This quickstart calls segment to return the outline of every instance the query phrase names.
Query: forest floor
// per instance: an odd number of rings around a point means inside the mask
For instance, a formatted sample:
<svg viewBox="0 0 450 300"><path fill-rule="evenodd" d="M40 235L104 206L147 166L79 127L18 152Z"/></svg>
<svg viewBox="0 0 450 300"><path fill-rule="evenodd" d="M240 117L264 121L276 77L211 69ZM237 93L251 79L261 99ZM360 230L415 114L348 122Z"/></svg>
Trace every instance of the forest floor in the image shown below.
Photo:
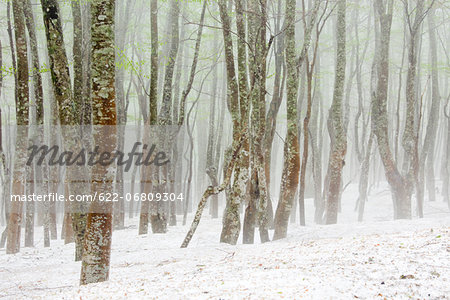
<svg viewBox="0 0 450 300"><path fill-rule="evenodd" d="M80 263L73 261L74 244L65 245L61 240L53 241L50 248L43 248L41 228L36 228L36 246L32 248L22 248L18 255L6 255L4 249L0 250L0 299L100 299L145 299L149 298L168 299L196 298L205 299L273 299L281 298L348 299L352 298L381 299L450 299L450 214L446 205L441 201L425 203L425 218L420 219L392 221L392 202L388 188L383 186L372 192L366 207L365 222L357 224L354 209L358 186L349 186L343 195L342 210L337 225L320 226L312 224L313 204L311 199L306 199L307 227L301 227L297 224L290 224L287 239L261 245L257 237L254 245L229 246L218 242L221 226L221 219L210 220L207 211L188 249L179 248L189 226L170 227L168 234L137 236L137 218L126 220L127 228L113 233L110 281L82 287L78 286Z"/></svg>

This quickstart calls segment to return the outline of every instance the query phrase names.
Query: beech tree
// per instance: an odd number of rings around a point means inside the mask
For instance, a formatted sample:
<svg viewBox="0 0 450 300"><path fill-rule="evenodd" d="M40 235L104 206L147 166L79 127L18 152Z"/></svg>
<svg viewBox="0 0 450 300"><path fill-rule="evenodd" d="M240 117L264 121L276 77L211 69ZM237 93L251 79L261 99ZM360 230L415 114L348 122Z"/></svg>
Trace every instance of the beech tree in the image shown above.
<svg viewBox="0 0 450 300"><path fill-rule="evenodd" d="M22 149L26 149L28 132L27 127L29 123L29 105L28 66L27 43L26 43L24 15L23 10L23 2L18 0L12 2L14 21L14 33L16 42L17 58L17 79L16 112L17 125L18 125L16 140L16 156L14 160L14 168L12 182L12 194L19 195L23 195L25 191L25 170L26 152ZM22 219L22 213L23 203L20 201L12 201L11 205L8 226L8 232L6 254L14 254L20 251L20 239Z"/></svg>
<svg viewBox="0 0 450 300"><path fill-rule="evenodd" d="M117 120L115 86L115 48L114 29L115 3L107 0L93 0L91 4L92 24L91 30L92 36L92 122L95 127L93 137L95 145L102 145L104 150L110 153L116 149L117 143L116 128ZM87 218L86 229L83 251L80 284L88 284L108 280L109 275L112 229L112 202L92 201ZM97 164L93 167L91 176L92 193L103 193L113 190L114 184L114 170L107 166Z"/></svg>
<svg viewBox="0 0 450 300"><path fill-rule="evenodd" d="M233 127L233 143L231 148L237 148L237 144L243 135L244 150L236 163L237 164L234 175L234 180L231 184L230 191L228 194L226 206L223 219L223 226L220 238L221 242L232 244L236 244L240 233L240 224L239 207L241 199L244 199L247 189L247 184L249 176L247 166L249 152L244 149L248 143L248 128L247 101L244 97L240 102L239 85L236 75L233 48L233 43L231 33L231 21L225 0L219 0L218 3L222 24L222 28L227 75L228 103L228 107L231 115ZM243 116L240 112L240 105L244 107Z"/></svg>
<svg viewBox="0 0 450 300"><path fill-rule="evenodd" d="M286 237L289 217L293 204L295 194L299 182L300 164L297 117L297 95L299 80L299 73L305 59L310 43L312 30L315 25L320 5L320 1L316 1L311 9L311 17L305 33L301 55L296 59L295 46L295 21L296 1L292 0L286 2L285 38L286 48L285 53L287 69L286 89L287 93L287 132L284 144L284 159L280 196L274 220L275 230L273 239L280 239Z"/></svg>
<svg viewBox="0 0 450 300"><path fill-rule="evenodd" d="M58 106L59 122L62 127L62 137L64 148L76 152L82 148L82 138L77 126L81 125L81 102L79 98L75 102L73 97L67 55L66 55L59 4L54 0L41 0L51 70L54 96ZM78 202L72 203L72 220L76 238L75 261L81 260L86 222L86 203ZM88 172L84 166L74 166L67 169L69 181L69 190L75 194L88 194L89 188ZM53 177L53 182L58 183L57 178Z"/></svg>
<svg viewBox="0 0 450 300"><path fill-rule="evenodd" d="M384 166L385 174L391 188L394 205L394 217L400 219L411 217L411 199L407 189L407 183L405 179L398 170L389 143L387 109L387 96L389 77L389 51L391 30L393 9L393 1L376 0L374 3L376 14L376 25L379 29L380 33L379 40L376 45L376 52L374 68L376 68L377 80L376 78L377 86L372 98L371 104L372 118L372 129L377 139L379 153Z"/></svg>
<svg viewBox="0 0 450 300"><path fill-rule="evenodd" d="M326 224L337 224L338 202L340 197L340 193L342 177L342 170L345 163L344 159L347 151L347 140L346 133L344 129L343 118L343 101L345 79L346 63L346 0L339 0L337 7L337 32L336 36L337 42L337 47L336 51L337 55L336 62L335 81L333 99L329 114L332 126L332 147L329 163L329 174L330 174L327 198L326 215Z"/></svg>

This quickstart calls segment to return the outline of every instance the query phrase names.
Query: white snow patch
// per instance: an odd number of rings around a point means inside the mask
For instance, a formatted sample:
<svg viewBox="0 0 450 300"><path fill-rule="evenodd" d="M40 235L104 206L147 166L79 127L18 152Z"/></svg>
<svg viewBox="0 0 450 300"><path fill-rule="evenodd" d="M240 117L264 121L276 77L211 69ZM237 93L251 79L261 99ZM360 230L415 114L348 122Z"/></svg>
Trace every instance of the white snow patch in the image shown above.
<svg viewBox="0 0 450 300"><path fill-rule="evenodd" d="M43 248L42 230L36 228L36 248L22 248L20 254L6 256L4 248L0 250L0 299L138 299L147 298L178 299L183 298L216 299L275 299L282 298L347 299L352 298L377 299L450 299L450 214L445 204L441 201L425 203L425 218L420 219L392 221L392 200L385 186L378 187L366 205L366 222L356 223L357 214L354 210L354 203L357 197L357 186L349 186L344 195L338 225L320 226L312 224L314 211L312 199L306 199L307 227L290 224L287 239L264 244L244 245L231 246L219 243L221 219L210 219L206 210L196 234L186 250L179 247L190 225L173 227L164 235L159 234L137 235L137 218L126 220L128 228L113 233L110 281L102 283L79 287L80 262L73 262L74 244L64 245L63 241L53 241L50 248Z"/></svg>

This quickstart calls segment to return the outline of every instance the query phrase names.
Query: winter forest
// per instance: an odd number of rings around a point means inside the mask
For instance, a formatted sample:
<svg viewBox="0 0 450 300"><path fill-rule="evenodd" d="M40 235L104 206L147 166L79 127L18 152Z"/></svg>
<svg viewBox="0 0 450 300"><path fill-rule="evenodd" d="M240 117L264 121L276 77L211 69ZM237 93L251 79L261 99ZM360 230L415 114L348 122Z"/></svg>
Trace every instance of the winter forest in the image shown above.
<svg viewBox="0 0 450 300"><path fill-rule="evenodd" d="M442 0L0 0L0 299L118 298L271 299L282 298L382 298L446 299L450 294L450 2Z"/></svg>

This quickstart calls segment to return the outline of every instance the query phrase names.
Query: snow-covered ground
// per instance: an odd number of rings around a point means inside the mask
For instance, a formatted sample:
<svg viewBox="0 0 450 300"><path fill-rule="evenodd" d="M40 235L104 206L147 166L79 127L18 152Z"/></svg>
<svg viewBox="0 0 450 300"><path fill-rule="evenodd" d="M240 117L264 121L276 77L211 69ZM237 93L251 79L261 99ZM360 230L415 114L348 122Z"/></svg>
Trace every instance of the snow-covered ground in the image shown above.
<svg viewBox="0 0 450 300"><path fill-rule="evenodd" d="M303 298L326 299L374 298L450 299L450 214L446 205L441 201L425 203L425 218L420 219L392 221L392 201L385 185L372 193L366 206L366 222L357 223L354 207L358 186L349 186L343 196L342 211L337 225L321 226L312 224L313 204L311 199L306 199L307 227L290 224L287 239L263 244L229 246L218 242L221 226L221 219L212 220L207 215L207 211L188 249L179 249L188 226L170 227L170 231L164 235L137 236L137 219L127 220L128 229L114 232L110 278L108 282L79 287L80 264L73 261L73 244L64 245L62 241L52 241L52 248L43 248L41 230L37 227L36 248L22 248L18 255L6 255L4 249L0 250L0 299L34 298L47 299L125 299L146 299L150 298L173 299L191 298L210 299L252 299Z"/></svg>

